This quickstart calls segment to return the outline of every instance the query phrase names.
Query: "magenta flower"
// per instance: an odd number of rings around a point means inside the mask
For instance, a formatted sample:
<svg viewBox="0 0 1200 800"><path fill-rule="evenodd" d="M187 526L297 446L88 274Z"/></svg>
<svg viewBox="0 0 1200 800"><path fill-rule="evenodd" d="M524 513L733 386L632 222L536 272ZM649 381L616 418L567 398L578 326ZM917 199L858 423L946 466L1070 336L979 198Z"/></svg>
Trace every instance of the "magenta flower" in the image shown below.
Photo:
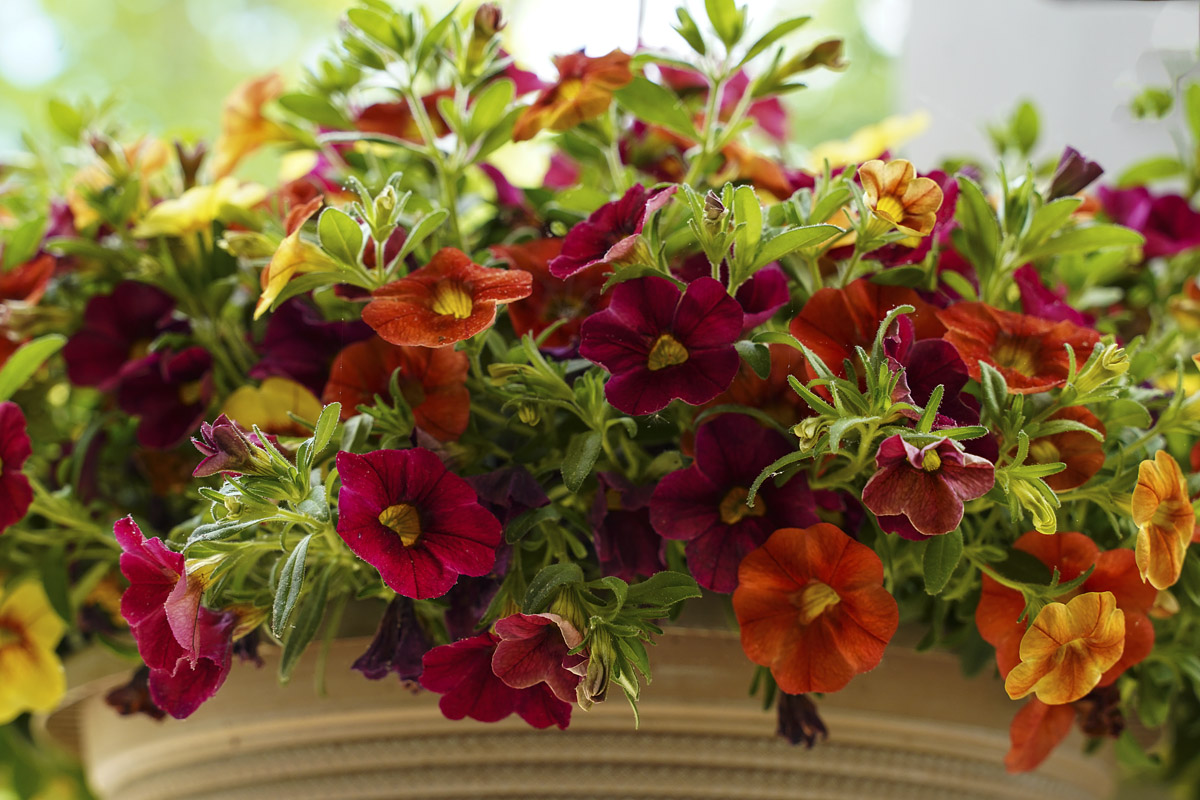
<svg viewBox="0 0 1200 800"><path fill-rule="evenodd" d="M123 281L115 286L111 294L92 297L85 308L83 327L70 338L62 351L71 383L82 386L93 386L103 391L110 391L117 385L124 367L146 356L150 344L161 334L170 330L186 329L186 323L172 319L176 301L168 294L154 285L133 281Z"/></svg>
<svg viewBox="0 0 1200 800"><path fill-rule="evenodd" d="M651 193L642 184L633 185L620 199L605 204L571 229L563 241L562 253L549 262L549 271L553 276L564 279L596 264L618 262L632 255L646 218L667 203L678 187L674 186Z"/></svg>
<svg viewBox="0 0 1200 800"><path fill-rule="evenodd" d="M1172 255L1200 246L1200 215L1191 208L1186 198L1176 195L1153 196L1145 186L1122 190L1101 186L1098 192L1104 213L1114 221L1141 233L1147 238L1142 250L1146 259Z"/></svg>
<svg viewBox="0 0 1200 800"><path fill-rule="evenodd" d="M150 668L149 685L151 698L158 707L177 718L189 717L203 702L213 696L223 683L231 667L232 635L236 619L231 612L220 613L201 607L199 601L203 587L186 576L184 556L168 549L158 538L146 539L130 516L115 523L114 533L123 550L120 560L121 572L131 583L121 597L121 613L129 625L144 663Z"/></svg>
<svg viewBox="0 0 1200 800"><path fill-rule="evenodd" d="M31 442L26 429L26 420L20 408L14 402L6 401L0 404L0 533L23 518L32 502L33 497L30 483L22 471L23 465L32 453Z"/></svg>
<svg viewBox="0 0 1200 800"><path fill-rule="evenodd" d="M326 322L316 310L298 297L284 303L270 315L264 336L257 348L262 358L250 370L249 377L261 380L269 377L278 376L289 378L306 387L318 397L322 395L335 357L348 345L371 338L372 334L370 327L360 320L345 322Z"/></svg>
<svg viewBox="0 0 1200 800"><path fill-rule="evenodd" d="M157 352L129 365L123 372L117 390L117 403L124 412L141 417L137 430L138 441L145 447L164 450L174 447L195 430L203 418L213 394L212 357L203 347L194 346L176 353Z"/></svg>
<svg viewBox="0 0 1200 800"><path fill-rule="evenodd" d="M556 697L548 685L542 682L524 690L510 687L493 672L492 661L500 640L495 634L485 632L475 636L435 648L425 654L420 682L423 687L443 695L438 702L444 717L455 720L467 717L483 722L496 722L515 712L534 728L545 728L555 725L564 730L569 724L572 706Z"/></svg>
<svg viewBox="0 0 1200 800"><path fill-rule="evenodd" d="M1065 300L1066 289L1052 290L1044 285L1035 267L1031 264L1025 264L1016 270L1013 277L1020 291L1022 309L1025 314L1056 322L1067 321L1082 327L1094 327L1095 319L1092 315L1083 313L1072 308Z"/></svg>
<svg viewBox="0 0 1200 800"><path fill-rule="evenodd" d="M570 622L555 614L549 613L527 615L517 613L496 621L495 630L500 639L492 659L492 671L507 685L516 689L527 689L544 683L560 701L571 703L576 700L576 689L586 671L587 658L581 654L569 655L568 651L580 645L583 637Z"/></svg>
<svg viewBox="0 0 1200 800"><path fill-rule="evenodd" d="M626 414L641 415L660 411L677 397L694 406L708 402L729 387L738 369L739 359L733 344L742 331L743 310L718 281L705 277L692 282L682 294L673 282L660 277L646 277L623 282L614 287L609 308L586 319L581 327L580 355L605 367L612 375L604 388L609 403Z"/></svg>
<svg viewBox="0 0 1200 800"><path fill-rule="evenodd" d="M597 474L598 484L589 520L593 530L593 539L598 561L604 575L617 577L628 582L639 576L649 577L666 568L662 553L664 543L651 524L649 503L655 487L651 485L638 487L631 484L619 473L602 472Z"/></svg>
<svg viewBox="0 0 1200 800"><path fill-rule="evenodd" d="M193 477L207 477L220 473L238 474L253 470L257 451L261 453L262 445L256 434L246 431L222 413L213 423L202 422L200 426L200 439L192 437L191 442L204 457L194 470ZM268 439L275 443L275 437L267 435Z"/></svg>
<svg viewBox="0 0 1200 800"><path fill-rule="evenodd" d="M953 531L962 521L965 501L981 497L992 488L994 481L994 465L985 459L968 453L954 440L943 439L921 448L914 447L897 434L882 441L876 457L877 470L863 489L863 504L878 517L881 527L909 539L919 540Z"/></svg>
<svg viewBox="0 0 1200 800"><path fill-rule="evenodd" d="M339 499L338 533L356 555L376 568L387 585L403 596L424 599L442 596L453 586L459 575L480 576L487 574L494 565L502 530L499 521L479 504L476 493L466 481L449 471L435 453L422 447L406 450L383 450L363 455L339 452L335 459L342 483Z"/></svg>
<svg viewBox="0 0 1200 800"><path fill-rule="evenodd" d="M695 436L695 460L690 467L667 474L659 483L650 500L650 517L655 530L664 538L685 540L689 570L701 586L719 592L732 592L737 585L737 571L743 557L761 545L777 529L790 527L805 528L818 522L814 501L803 476L797 475L778 488L772 480L763 482L752 509L746 503L750 486L766 466L795 448L780 433L764 427L748 416L737 414L724 414L701 426Z"/></svg>
<svg viewBox="0 0 1200 800"><path fill-rule="evenodd" d="M394 672L402 682L415 684L422 672L422 658L432 647L432 643L416 618L412 599L397 596L388 605L381 620L375 637L365 653L353 663L352 668L359 671L368 679L379 680Z"/></svg>

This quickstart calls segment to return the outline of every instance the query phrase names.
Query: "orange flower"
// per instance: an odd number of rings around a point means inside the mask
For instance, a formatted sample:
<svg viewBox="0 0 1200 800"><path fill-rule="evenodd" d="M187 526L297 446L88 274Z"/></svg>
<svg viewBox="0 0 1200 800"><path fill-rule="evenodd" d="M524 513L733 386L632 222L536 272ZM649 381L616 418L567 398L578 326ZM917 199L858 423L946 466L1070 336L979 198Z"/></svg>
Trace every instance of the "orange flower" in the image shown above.
<svg viewBox="0 0 1200 800"><path fill-rule="evenodd" d="M445 347L475 335L494 324L497 305L528 297L532 291L532 275L526 271L485 268L473 263L467 255L455 248L442 248L432 259L429 264L401 279L374 290L374 299L363 309L363 319L387 342L397 345Z"/></svg>
<svg viewBox="0 0 1200 800"><path fill-rule="evenodd" d="M373 404L375 394L386 398L391 375L399 369L398 384L402 395L412 410L416 426L440 441L450 441L458 438L469 424L470 396L465 386L469 364L467 354L448 348L398 347L375 337L351 344L340 352L333 363L323 397L323 403L342 403L341 414L343 421L357 414L356 405Z"/></svg>
<svg viewBox="0 0 1200 800"><path fill-rule="evenodd" d="M1042 702L1049 705L1060 705L1078 700L1095 688L1106 671L1120 660L1125 644L1125 618L1112 592L1084 593L1065 604L1056 602L1045 606L1021 640L1020 649L1021 662L1009 673L1005 683L1005 690L1013 700L1033 693Z"/></svg>
<svg viewBox="0 0 1200 800"><path fill-rule="evenodd" d="M867 204L878 217L906 233L916 236L926 236L931 232L936 221L936 213L943 201L943 193L936 181L926 177L917 178L912 163L904 159L885 162L877 159L866 162L859 167L858 174L863 187Z"/></svg>
<svg viewBox="0 0 1200 800"><path fill-rule="evenodd" d="M278 73L273 73L240 83L226 99L221 113L221 131L214 144L213 176L218 179L231 173L242 158L269 142L285 139L286 135L281 127L263 116L262 112L263 106L281 96L284 90L284 81Z"/></svg>
<svg viewBox="0 0 1200 800"><path fill-rule="evenodd" d="M793 426L812 413L788 383L788 375L793 375L802 381L806 380L804 371L805 359L795 348L784 344L769 344L770 371L766 379L760 378L744 360L729 389L703 407L731 404L747 406L761 410L783 425Z"/></svg>
<svg viewBox="0 0 1200 800"><path fill-rule="evenodd" d="M1010 727L1011 748L1005 758L1006 770L1012 773L1026 772L1035 769L1057 746L1069 733L1078 713L1073 705L1048 705L1032 697L1015 715Z"/></svg>
<svg viewBox="0 0 1200 800"><path fill-rule="evenodd" d="M1138 481L1133 493L1131 508L1134 522L1139 526L1136 547L1136 560L1143 579L1158 589L1167 589L1179 579L1184 558L1195 528L1195 517L1185 481L1178 463L1166 451L1158 450L1153 460L1146 460L1140 463Z"/></svg>
<svg viewBox="0 0 1200 800"><path fill-rule="evenodd" d="M943 338L954 346L967 365L971 377L978 381L981 377L980 362L987 362L1004 376L1010 393L1033 394L1064 386L1069 372L1069 360L1064 344L1071 346L1080 365L1087 359L1100 336L1097 332L1066 321L1056 322L995 308L982 302L956 304L937 313L937 317L948 329Z"/></svg>
<svg viewBox="0 0 1200 800"><path fill-rule="evenodd" d="M1102 441L1083 431L1072 430L1032 439L1027 464L1065 463L1066 469L1062 472L1048 476L1044 480L1054 492L1062 492L1082 486L1104 466L1105 456ZM1083 424L1104 435L1107 429L1094 415L1082 406L1071 406L1060 410L1050 417L1050 421L1059 420L1069 420Z"/></svg>
<svg viewBox="0 0 1200 800"><path fill-rule="evenodd" d="M749 553L741 562L732 604L741 628L742 647L751 661L769 667L781 690L790 694L837 691L845 686L854 676L875 668L898 625L898 607L894 598L882 587L883 569L881 560L871 549L853 540L834 525L819 523L805 529L787 528L778 530L759 548Z"/></svg>
<svg viewBox="0 0 1200 800"><path fill-rule="evenodd" d="M559 79L557 83L543 90L517 120L513 133L514 142L527 140L543 129L563 131L602 114L609 108L613 91L631 82L633 78L630 68L631 57L617 49L600 58L589 58L581 52L556 57L554 61L559 73Z"/></svg>
<svg viewBox="0 0 1200 800"><path fill-rule="evenodd" d="M356 127L361 131L379 133L417 143L423 142L423 136L410 107L406 101L375 103L362 110L355 120ZM440 137L448 134L450 130L438 107L438 101L442 98L454 98L454 89L441 89L433 92L421 98L421 103L430 122L434 135Z"/></svg>

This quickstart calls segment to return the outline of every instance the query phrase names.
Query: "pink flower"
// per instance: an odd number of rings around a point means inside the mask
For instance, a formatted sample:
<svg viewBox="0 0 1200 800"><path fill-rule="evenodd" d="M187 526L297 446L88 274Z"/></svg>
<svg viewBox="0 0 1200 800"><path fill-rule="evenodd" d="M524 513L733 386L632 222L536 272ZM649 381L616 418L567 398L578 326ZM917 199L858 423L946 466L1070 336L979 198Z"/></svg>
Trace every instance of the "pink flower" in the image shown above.
<svg viewBox="0 0 1200 800"><path fill-rule="evenodd" d="M574 702L578 685L586 671L587 658L580 654L568 655L568 651L580 645L582 637L576 628L568 621L556 614L545 613L533 615L514 614L496 622L495 629L500 638L492 660L492 671L511 688L525 689L545 683L559 700L569 703Z"/></svg>

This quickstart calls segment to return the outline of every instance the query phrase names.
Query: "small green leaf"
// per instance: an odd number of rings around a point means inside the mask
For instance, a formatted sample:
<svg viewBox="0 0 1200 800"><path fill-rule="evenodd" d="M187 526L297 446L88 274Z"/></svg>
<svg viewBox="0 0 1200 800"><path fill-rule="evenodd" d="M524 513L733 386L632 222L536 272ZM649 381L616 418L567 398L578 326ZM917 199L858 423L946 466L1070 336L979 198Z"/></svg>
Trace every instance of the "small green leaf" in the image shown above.
<svg viewBox="0 0 1200 800"><path fill-rule="evenodd" d="M1187 121L1193 141L1200 141L1200 83L1192 83L1184 90L1184 107Z"/></svg>
<svg viewBox="0 0 1200 800"><path fill-rule="evenodd" d="M511 79L503 78L492 82L475 98L468 127L468 137L472 140L485 135L503 119L515 95L515 85Z"/></svg>
<svg viewBox="0 0 1200 800"><path fill-rule="evenodd" d="M1176 177L1184 173L1186 167L1179 159L1169 156L1153 156L1137 162L1124 170L1117 179L1117 187L1122 189L1140 186L1158 181Z"/></svg>
<svg viewBox="0 0 1200 800"><path fill-rule="evenodd" d="M740 39L744 31L744 13L738 10L733 0L705 0L705 7L710 23L727 48L732 48Z"/></svg>
<svg viewBox="0 0 1200 800"><path fill-rule="evenodd" d="M1024 237L1023 244L1025 250L1042 243L1066 224L1075 210L1083 203L1082 199L1077 197L1065 197L1054 200L1038 209L1034 214L1032 222Z"/></svg>
<svg viewBox="0 0 1200 800"><path fill-rule="evenodd" d="M679 572L665 570L659 572L642 582L630 586L627 597L627 604L663 607L669 607L684 600L700 597L702 593L694 579L689 575Z"/></svg>
<svg viewBox="0 0 1200 800"><path fill-rule="evenodd" d="M957 207L956 215L962 227L968 250L966 254L978 269L989 272L995 264L1000 237L999 222L981 187L967 176L959 175L960 197Z"/></svg>
<svg viewBox="0 0 1200 800"><path fill-rule="evenodd" d="M307 550L313 534L309 534L302 539L288 556L282 567L279 578L272 609L271 631L276 637L280 637L300 595L303 583Z"/></svg>
<svg viewBox="0 0 1200 800"><path fill-rule="evenodd" d="M561 514L555 506L548 505L537 508L531 509L521 514L512 520L505 529L505 540L510 544L516 543L536 527L543 522L556 520L561 518Z"/></svg>
<svg viewBox="0 0 1200 800"><path fill-rule="evenodd" d="M1040 127L1039 117L1036 107L1030 102L1025 100L1018 105L1012 118L1011 129L1014 143L1022 154L1029 154L1033 149L1038 139Z"/></svg>
<svg viewBox="0 0 1200 800"><path fill-rule="evenodd" d="M940 273L940 280L951 289L956 292L967 302L973 302L977 300L978 296L975 288L966 277L952 270L946 270Z"/></svg>
<svg viewBox="0 0 1200 800"><path fill-rule="evenodd" d="M788 254L804 248L817 246L843 233L836 225L819 224L790 229L769 239L760 247L753 266L758 268L777 260Z"/></svg>
<svg viewBox="0 0 1200 800"><path fill-rule="evenodd" d="M352 124L345 114L334 106L327 99L304 93L290 93L280 96L278 101L281 106L299 117L322 126L339 129L354 128Z"/></svg>
<svg viewBox="0 0 1200 800"><path fill-rule="evenodd" d="M698 26L695 21L684 7L680 6L676 10L676 14L679 20L679 25L673 28L688 44L696 53L702 56L706 54L706 46Z"/></svg>
<svg viewBox="0 0 1200 800"><path fill-rule="evenodd" d="M282 685L287 683L301 656L314 637L325 615L327 596L332 576L337 568L336 564L330 564L322 573L315 587L304 597L297 614L295 624L285 638L279 666L279 678Z"/></svg>
<svg viewBox="0 0 1200 800"><path fill-rule="evenodd" d="M371 39L398 54L403 54L405 46L388 20L380 14L365 8L351 8L347 13L347 17L351 23Z"/></svg>
<svg viewBox="0 0 1200 800"><path fill-rule="evenodd" d="M739 66L743 66L784 36L811 21L811 16L801 16L789 19L777 24L753 44L739 63Z"/></svg>
<svg viewBox="0 0 1200 800"><path fill-rule="evenodd" d="M3 253L3 258L0 262L0 271L7 271L25 263L35 256L39 248L47 223L45 218L37 217L25 221L13 228L2 231Z"/></svg>
<svg viewBox="0 0 1200 800"><path fill-rule="evenodd" d="M614 97L620 106L645 122L661 126L678 134L694 140L699 138L689 113L684 109L678 96L669 89L638 76L630 83L614 92Z"/></svg>
<svg viewBox="0 0 1200 800"><path fill-rule="evenodd" d="M1030 260L1054 255L1083 254L1100 250L1129 248L1144 245L1145 237L1136 231L1114 224L1098 224L1068 229L1026 253Z"/></svg>
<svg viewBox="0 0 1200 800"><path fill-rule="evenodd" d="M763 217L761 204L752 186L748 185L741 185L734 191L734 218L736 226L734 256L736 261L741 264L753 264L755 254L762 237L762 227Z"/></svg>
<svg viewBox="0 0 1200 800"><path fill-rule="evenodd" d="M925 270L920 267L910 265L891 267L870 277L871 282L876 285L914 287L918 286L925 279Z"/></svg>
<svg viewBox="0 0 1200 800"><path fill-rule="evenodd" d="M529 583L522 608L524 614L534 614L543 612L551 603L561 587L565 585L581 583L584 577L581 568L573 561L548 565L539 571Z"/></svg>
<svg viewBox="0 0 1200 800"><path fill-rule="evenodd" d="M962 556L964 548L961 529L956 529L948 533L930 538L926 544L923 562L925 589L928 594L936 596L942 592L956 569Z"/></svg>
<svg viewBox="0 0 1200 800"><path fill-rule="evenodd" d="M364 237L361 227L347 214L335 208L326 208L321 214L318 221L318 231L321 247L329 254L343 263L353 265L358 264L364 241Z"/></svg>
<svg viewBox="0 0 1200 800"><path fill-rule="evenodd" d="M401 261L434 232L449 217L449 212L444 209L437 209L422 218L411 230L401 249L400 253L394 261Z"/></svg>
<svg viewBox="0 0 1200 800"><path fill-rule="evenodd" d="M84 124L83 118L79 111L70 105L58 99L49 99L48 104L48 114L53 125L60 132L70 141L78 141L83 130Z"/></svg>
<svg viewBox="0 0 1200 800"><path fill-rule="evenodd" d="M324 407L316 423L313 436L313 456L320 454L332 439L340 418L341 403L335 402Z"/></svg>
<svg viewBox="0 0 1200 800"><path fill-rule="evenodd" d="M765 344L757 343L746 340L742 340L735 343L735 348L744 361L751 367L759 378L767 380L770 370L770 350Z"/></svg>
<svg viewBox="0 0 1200 800"><path fill-rule="evenodd" d="M980 382L983 392L983 398L986 410L994 417L999 417L1003 412L1008 400L1008 389L1006 381L1003 375L991 365L981 361L980 366L981 373Z"/></svg>
<svg viewBox="0 0 1200 800"><path fill-rule="evenodd" d="M574 435L568 446L561 469L564 483L572 492L577 493L591 472L601 451L603 435L598 431L589 431Z"/></svg>
<svg viewBox="0 0 1200 800"><path fill-rule="evenodd" d="M10 399L50 357L63 347L67 340L65 336L58 334L47 334L25 344L12 354L0 369L0 402Z"/></svg>

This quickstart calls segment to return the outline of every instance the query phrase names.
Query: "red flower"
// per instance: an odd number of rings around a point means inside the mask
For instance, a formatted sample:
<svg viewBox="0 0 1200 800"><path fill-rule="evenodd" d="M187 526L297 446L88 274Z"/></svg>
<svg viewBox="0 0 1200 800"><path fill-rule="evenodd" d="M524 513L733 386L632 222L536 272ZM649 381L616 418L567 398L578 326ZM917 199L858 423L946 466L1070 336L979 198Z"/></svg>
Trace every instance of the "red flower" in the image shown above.
<svg viewBox="0 0 1200 800"><path fill-rule="evenodd" d="M563 131L603 114L611 103L613 91L631 82L634 78L629 68L631 57L617 49L599 58L587 57L581 52L554 57L554 62L559 74L558 83L542 90L534 101L519 117L513 131L513 141L525 141L544 129Z"/></svg>
<svg viewBox="0 0 1200 800"><path fill-rule="evenodd" d="M787 528L776 531L761 547L744 557L738 572L738 587L733 595L734 610L740 625L743 649L752 662L769 667L780 689L790 694L838 691L856 675L874 669L899 624L897 601L883 588L883 563L871 549L855 541L833 525L821 522L805 529Z"/></svg>
<svg viewBox="0 0 1200 800"><path fill-rule="evenodd" d="M694 406L707 402L729 387L740 363L734 344L741 332L743 316L742 309L719 282L708 277L693 281L682 294L673 282L654 276L625 281L614 288L608 309L593 315L583 322L580 355L605 367L612 375L604 388L608 401L621 412L637 415L656 413L678 398Z"/></svg>
<svg viewBox="0 0 1200 800"><path fill-rule="evenodd" d="M1068 374L1069 360L1064 345L1069 344L1073 349L1078 363L1083 364L1100 338L1096 331L1065 321L1055 322L994 308L985 303L958 303L936 314L948 330L944 336L957 350L966 363L972 379L979 380L981 376L980 362L987 362L1004 376L1010 392L1020 394L1035 394L1065 385Z"/></svg>
<svg viewBox="0 0 1200 800"><path fill-rule="evenodd" d="M1083 431L1071 430L1064 432L1036 438L1031 441L1026 463L1039 464L1062 462L1067 466L1064 471L1043 478L1049 487L1056 492L1063 492L1081 486L1098 473L1105 463L1104 442ZM1048 421L1068 420L1086 425L1102 435L1106 435L1106 429L1096 416L1082 406L1071 406L1062 409L1051 416Z"/></svg>
<svg viewBox="0 0 1200 800"><path fill-rule="evenodd" d="M45 252L29 261L6 271L0 271L0 302L17 301L29 305L36 305L44 294L55 269L56 263L54 257Z"/></svg>
<svg viewBox="0 0 1200 800"><path fill-rule="evenodd" d="M550 261L549 272L556 277L565 279L593 265L616 263L633 256L644 222L652 213L666 205L678 187L671 187L651 193L640 184L635 184L620 198L605 204L571 229L563 241L561 253Z"/></svg>
<svg viewBox="0 0 1200 800"><path fill-rule="evenodd" d="M501 538L501 525L495 517L479 505L476 493L465 480L450 472L433 451L419 448L407 450L383 450L361 455L340 451L335 460L342 484L339 496L338 533L356 555L376 568L386 584L400 594L417 599L440 597L453 586L459 575L482 576L492 570Z"/></svg>
<svg viewBox="0 0 1200 800"><path fill-rule="evenodd" d="M595 550L602 573L632 582L637 576L649 577L666 568L662 555L663 541L652 525L649 504L655 486L635 486L618 473L598 472L597 477L598 487L594 497L589 520L592 527Z"/></svg>
<svg viewBox="0 0 1200 800"><path fill-rule="evenodd" d="M22 467L32 452L31 441L26 430L26 420L20 408L14 402L6 401L0 404L0 533L23 518L32 502L33 496L29 481L22 471Z"/></svg>
<svg viewBox="0 0 1200 800"><path fill-rule="evenodd" d="M492 660L492 671L511 688L526 689L545 683L558 699L568 703L575 702L577 687L586 671L587 658L580 654L568 655L568 651L580 645L583 637L570 622L555 614L545 613L533 615L514 614L497 621L494 628L500 639Z"/></svg>
<svg viewBox="0 0 1200 800"><path fill-rule="evenodd" d="M535 338L554 322L563 321L544 341L542 346L549 351L577 348L581 324L587 316L608 306L610 297L601 293L610 271L606 269L584 271L564 280L550 273L549 264L560 255L564 244L562 239L536 239L516 245L497 245L489 248L495 257L506 262L510 268L526 271L533 276L532 292L527 298L511 303L507 311L517 337L530 333Z"/></svg>
<svg viewBox="0 0 1200 800"><path fill-rule="evenodd" d="M465 385L469 364L466 354L447 348L412 347L391 345L376 336L368 340L351 344L339 353L330 369L322 400L326 404L337 402L342 403L341 416L344 421L357 413L356 408L359 404L372 405L376 395L387 398L392 374L399 370L398 384L404 398L412 410L416 426L440 441L455 441L467 428L470 412L470 395Z"/></svg>
<svg viewBox="0 0 1200 800"><path fill-rule="evenodd" d="M805 362L803 355L793 347L783 344L769 344L770 371L766 379L759 378L750 366L743 362L729 388L706 405L713 406L730 404L747 406L764 412L783 425L792 426L811 414L807 406L790 386L787 378L793 375L803 380L803 369Z"/></svg>
<svg viewBox="0 0 1200 800"><path fill-rule="evenodd" d="M363 319L386 341L392 344L431 347L446 347L481 332L494 323L497 305L528 297L532 291L532 276L525 271L484 268L473 263L467 255L453 248L442 248L426 266L373 292L374 299L363 309Z"/></svg>

